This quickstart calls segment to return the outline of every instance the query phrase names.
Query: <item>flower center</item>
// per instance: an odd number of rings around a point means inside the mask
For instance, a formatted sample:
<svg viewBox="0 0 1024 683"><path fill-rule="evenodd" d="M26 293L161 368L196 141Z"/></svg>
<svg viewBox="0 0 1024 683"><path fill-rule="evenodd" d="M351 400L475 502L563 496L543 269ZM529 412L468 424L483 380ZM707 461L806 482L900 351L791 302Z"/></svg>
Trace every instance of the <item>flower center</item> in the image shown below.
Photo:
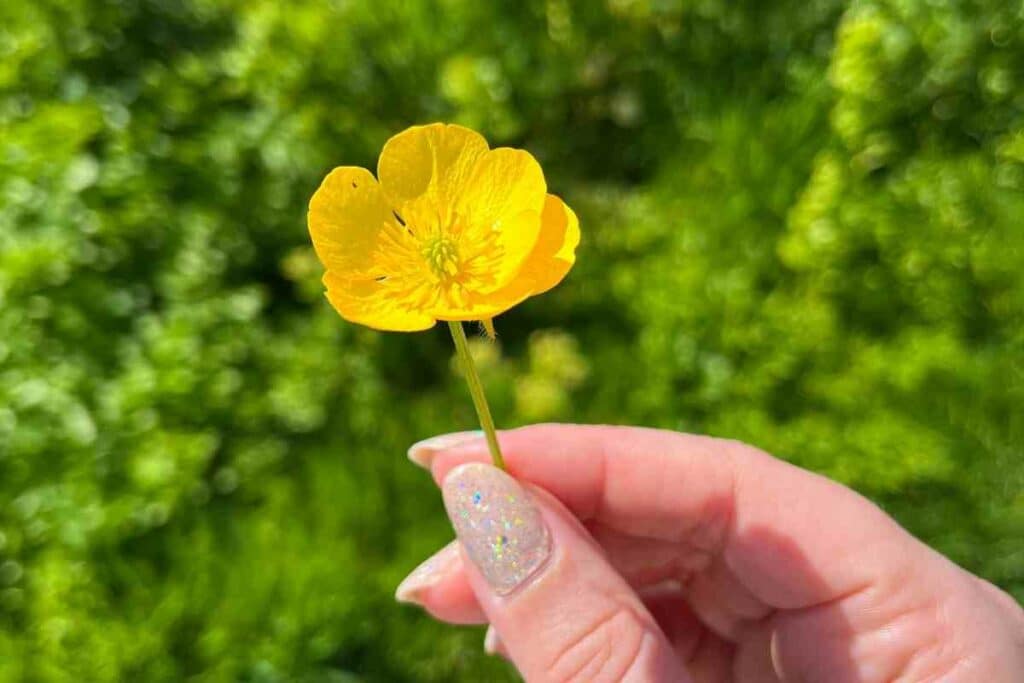
<svg viewBox="0 0 1024 683"><path fill-rule="evenodd" d="M434 273L439 279L444 280L451 278L459 272L459 249L454 241L440 234L426 241L423 245L423 256L427 261Z"/></svg>
<svg viewBox="0 0 1024 683"><path fill-rule="evenodd" d="M429 239L423 244L422 253L434 274L441 279L446 279L458 274L458 250L455 242L442 234Z"/></svg>

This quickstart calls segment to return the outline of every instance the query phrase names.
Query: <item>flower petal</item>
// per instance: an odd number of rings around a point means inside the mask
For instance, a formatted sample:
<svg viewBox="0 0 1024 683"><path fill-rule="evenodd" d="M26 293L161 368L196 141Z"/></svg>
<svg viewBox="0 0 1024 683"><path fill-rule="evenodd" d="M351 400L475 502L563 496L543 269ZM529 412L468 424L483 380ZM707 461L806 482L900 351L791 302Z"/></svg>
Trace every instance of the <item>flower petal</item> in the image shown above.
<svg viewBox="0 0 1024 683"><path fill-rule="evenodd" d="M387 199L376 180L366 169L355 167L338 167L331 171L311 198L308 215L308 227L315 251L326 269L340 275L371 272L374 261L373 255L378 246L382 231L389 230L396 232L400 230Z"/></svg>
<svg viewBox="0 0 1024 683"><path fill-rule="evenodd" d="M550 290L562 280L575 263L575 252L580 240L580 232L578 219L574 212L557 195L547 195L542 217L541 233L535 248L525 262L521 271L521 275L533 281L531 296Z"/></svg>
<svg viewBox="0 0 1024 683"><path fill-rule="evenodd" d="M437 320L454 321L477 321L486 318L493 318L508 310L518 302L490 295L471 295L460 304L440 305L434 308L431 313Z"/></svg>
<svg viewBox="0 0 1024 683"><path fill-rule="evenodd" d="M457 198L458 214L468 220L483 227L491 227L500 220L525 211L541 212L545 200L546 182L540 166L533 156L523 150L508 148L497 148L480 157L461 195Z"/></svg>
<svg viewBox="0 0 1024 683"><path fill-rule="evenodd" d="M580 239L579 223L575 214L558 196L547 194L542 214L540 234L534 247L511 283L494 295L516 303L528 297L548 291L563 279L575 262L575 251Z"/></svg>
<svg viewBox="0 0 1024 683"><path fill-rule="evenodd" d="M545 200L546 183L539 165L528 152L506 148L500 148L487 153L480 159L456 209L457 223L460 227L460 244L467 256L468 268L479 276L473 291L488 293L497 291L510 283L536 244L541 228L541 211Z"/></svg>
<svg viewBox="0 0 1024 683"><path fill-rule="evenodd" d="M489 149L486 140L476 132L457 125L436 123L428 125L411 127L389 139L382 150L378 164L378 176L385 192L398 206L426 194L432 194L435 201L452 206L471 174L477 162Z"/></svg>
<svg viewBox="0 0 1024 683"><path fill-rule="evenodd" d="M418 331L431 328L436 322L434 318L424 312L402 306L399 298L395 297L392 291L375 280L354 280L343 278L335 273L328 271L322 279L327 289L326 297L339 314L346 320L380 330L393 331Z"/></svg>

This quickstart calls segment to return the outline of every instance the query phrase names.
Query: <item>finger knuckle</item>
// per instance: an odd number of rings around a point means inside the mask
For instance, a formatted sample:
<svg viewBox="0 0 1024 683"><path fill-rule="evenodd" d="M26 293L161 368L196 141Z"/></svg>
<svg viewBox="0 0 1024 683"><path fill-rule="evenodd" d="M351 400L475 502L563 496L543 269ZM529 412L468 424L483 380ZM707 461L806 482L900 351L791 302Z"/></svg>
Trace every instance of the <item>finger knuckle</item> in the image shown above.
<svg viewBox="0 0 1024 683"><path fill-rule="evenodd" d="M621 606L585 623L565 645L547 668L545 680L555 683L607 682L624 680L637 665L642 655L649 634L638 613L626 606Z"/></svg>

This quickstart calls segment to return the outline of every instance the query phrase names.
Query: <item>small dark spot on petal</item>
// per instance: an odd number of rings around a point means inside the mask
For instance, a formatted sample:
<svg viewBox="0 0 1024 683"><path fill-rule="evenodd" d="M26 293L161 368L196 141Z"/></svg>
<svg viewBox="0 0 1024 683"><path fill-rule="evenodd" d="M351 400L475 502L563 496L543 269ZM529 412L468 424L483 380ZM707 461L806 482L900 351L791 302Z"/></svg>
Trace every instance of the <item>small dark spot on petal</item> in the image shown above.
<svg viewBox="0 0 1024 683"><path fill-rule="evenodd" d="M393 210L393 214L395 218L399 223L401 225L405 228L406 224L404 220L397 212Z"/></svg>
<svg viewBox="0 0 1024 683"><path fill-rule="evenodd" d="M356 182L354 181L351 183L353 188L357 188L358 187Z"/></svg>
<svg viewBox="0 0 1024 683"><path fill-rule="evenodd" d="M377 282L382 282L387 280L388 276L383 275L375 278L376 283Z"/></svg>

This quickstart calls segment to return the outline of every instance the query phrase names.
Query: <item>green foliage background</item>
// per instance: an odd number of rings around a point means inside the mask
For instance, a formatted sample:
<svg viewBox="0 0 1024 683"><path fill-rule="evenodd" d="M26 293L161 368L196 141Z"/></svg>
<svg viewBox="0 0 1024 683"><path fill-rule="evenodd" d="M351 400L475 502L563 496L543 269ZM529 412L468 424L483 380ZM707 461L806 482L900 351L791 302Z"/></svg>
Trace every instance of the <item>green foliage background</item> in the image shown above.
<svg viewBox="0 0 1024 683"><path fill-rule="evenodd" d="M475 423L443 328L419 335L379 334L341 322L323 299L304 224L305 203L329 167L374 162L385 138L410 124L449 119L479 128L495 143L526 147L543 162L551 186L579 212L584 233L577 266L562 286L498 319L499 345L478 345L495 414L504 426L542 420L638 423L740 438L857 487L954 560L1024 598L1024 9L1016 0L802 0L410 1L354 0L7 0L0 4L0 679L7 681L466 681L511 679L509 669L481 654L481 631L438 626L390 597L402 575L451 536L435 489L402 455L413 440Z"/></svg>

